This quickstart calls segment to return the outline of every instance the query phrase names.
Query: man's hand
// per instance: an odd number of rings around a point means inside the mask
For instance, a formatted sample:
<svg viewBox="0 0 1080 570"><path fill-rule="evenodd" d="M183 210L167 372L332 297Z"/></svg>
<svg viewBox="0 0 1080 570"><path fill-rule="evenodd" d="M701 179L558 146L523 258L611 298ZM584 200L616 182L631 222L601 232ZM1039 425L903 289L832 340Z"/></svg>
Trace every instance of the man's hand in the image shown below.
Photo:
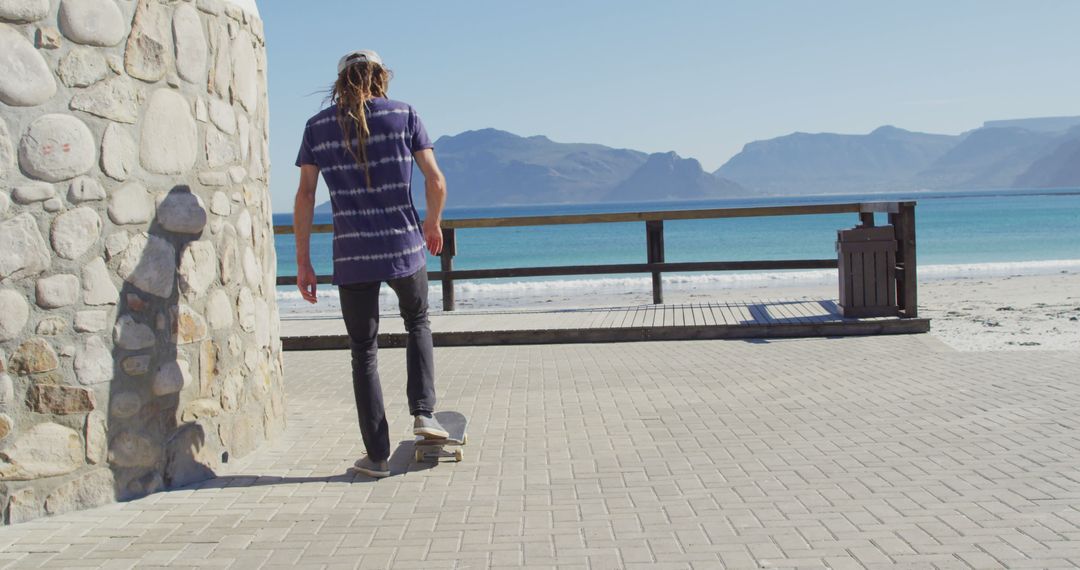
<svg viewBox="0 0 1080 570"><path fill-rule="evenodd" d="M300 179L297 194L295 199L293 223L294 227L297 258L297 285L304 299L310 303L317 303L316 286L316 276L310 262L310 237L314 212L315 195L319 176L319 170L317 166L312 164L304 164L301 168Z"/></svg>
<svg viewBox="0 0 1080 570"><path fill-rule="evenodd" d="M423 233L427 247L432 255L439 255L444 247L441 226L441 219L446 197L446 188L445 179L438 167L432 149L428 148L414 153L415 164L419 167L425 179L426 213L427 218L423 225Z"/></svg>
<svg viewBox="0 0 1080 570"><path fill-rule="evenodd" d="M298 266L297 275L297 285L304 299L313 304L317 303L317 282L316 275L310 263Z"/></svg>
<svg viewBox="0 0 1080 570"><path fill-rule="evenodd" d="M428 218L423 225L423 232L426 244L429 251L432 255L438 255L442 252L443 244L443 237L439 219Z"/></svg>

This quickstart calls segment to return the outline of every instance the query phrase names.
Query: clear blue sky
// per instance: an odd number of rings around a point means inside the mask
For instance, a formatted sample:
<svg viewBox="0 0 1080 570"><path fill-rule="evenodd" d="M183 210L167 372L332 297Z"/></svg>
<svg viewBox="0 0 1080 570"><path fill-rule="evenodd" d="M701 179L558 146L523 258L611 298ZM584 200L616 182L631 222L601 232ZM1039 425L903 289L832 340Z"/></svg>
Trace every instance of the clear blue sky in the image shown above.
<svg viewBox="0 0 1080 570"><path fill-rule="evenodd" d="M596 1L592 0L413 2L338 0L258 2L268 38L273 210L290 212L298 175L293 165L303 125L321 107L339 56L351 49L376 49L395 74L390 95L416 106L433 137L491 126L523 135L543 134L559 142L590 142L651 152L673 151L699 160L708 171L720 166L747 142L798 132L866 133L883 124L926 132L959 133L992 119L1080 114L1080 2L1069 0L997 1L993 0L876 2L854 1ZM323 186L318 201L328 199Z"/></svg>

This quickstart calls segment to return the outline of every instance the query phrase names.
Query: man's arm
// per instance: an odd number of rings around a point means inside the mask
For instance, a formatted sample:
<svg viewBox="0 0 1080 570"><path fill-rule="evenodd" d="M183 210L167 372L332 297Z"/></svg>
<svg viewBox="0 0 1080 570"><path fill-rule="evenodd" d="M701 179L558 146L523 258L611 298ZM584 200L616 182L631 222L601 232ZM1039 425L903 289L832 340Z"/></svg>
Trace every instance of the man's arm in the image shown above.
<svg viewBox="0 0 1080 570"><path fill-rule="evenodd" d="M447 191L445 179L438 166L432 149L428 148L419 151L414 154L415 162L425 177L426 209L426 218L423 225L423 231L427 246L432 255L437 255L441 253L443 246L443 240L441 227L441 219L446 199Z"/></svg>
<svg viewBox="0 0 1080 570"><path fill-rule="evenodd" d="M297 285L304 299L311 303L317 303L317 289L316 276L310 261L310 240L319 172L319 168L311 164L302 165L299 185L295 200L293 220L296 248L297 274Z"/></svg>

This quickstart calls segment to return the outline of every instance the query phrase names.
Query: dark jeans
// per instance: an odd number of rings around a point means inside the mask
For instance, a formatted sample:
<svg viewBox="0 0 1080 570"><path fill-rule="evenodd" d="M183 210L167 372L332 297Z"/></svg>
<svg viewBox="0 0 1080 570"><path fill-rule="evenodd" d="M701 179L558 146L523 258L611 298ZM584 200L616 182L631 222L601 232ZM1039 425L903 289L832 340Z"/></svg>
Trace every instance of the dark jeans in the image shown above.
<svg viewBox="0 0 1080 570"><path fill-rule="evenodd" d="M381 281L343 285L339 287L342 312L350 340L354 391L361 433L370 459L378 461L389 459L390 441L381 385L377 369L377 339L379 319L379 292ZM410 276L386 281L398 296L400 312L408 334L406 349L407 371L407 395L411 413L432 412L435 406L433 347L428 315L428 283L426 269L422 269Z"/></svg>

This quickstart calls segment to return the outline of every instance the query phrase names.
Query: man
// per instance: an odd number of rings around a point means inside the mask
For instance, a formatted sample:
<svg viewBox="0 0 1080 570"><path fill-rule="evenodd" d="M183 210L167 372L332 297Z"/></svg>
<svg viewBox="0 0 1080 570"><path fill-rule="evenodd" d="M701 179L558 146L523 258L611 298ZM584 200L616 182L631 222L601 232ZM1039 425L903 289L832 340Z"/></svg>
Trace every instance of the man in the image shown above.
<svg viewBox="0 0 1080 570"><path fill-rule="evenodd" d="M297 284L305 300L317 303L316 276L310 261L310 235L319 173L329 187L333 212L333 284L339 287L341 307L351 344L353 384L360 429L368 454L354 463L357 471L376 478L389 476L390 439L377 367L378 299L380 286L385 281L395 291L407 332L407 393L416 435L447 438L448 434L433 417L435 404L433 348L428 316L428 287L424 246L435 256L442 251L441 217L446 197L445 180L435 161L431 140L413 107L386 97L391 74L374 51L365 50L348 53L338 62L338 75L329 98L331 105L311 118L306 125L296 165L302 169L293 215L297 249ZM427 206L426 219L421 223L410 193L413 160L424 175Z"/></svg>

